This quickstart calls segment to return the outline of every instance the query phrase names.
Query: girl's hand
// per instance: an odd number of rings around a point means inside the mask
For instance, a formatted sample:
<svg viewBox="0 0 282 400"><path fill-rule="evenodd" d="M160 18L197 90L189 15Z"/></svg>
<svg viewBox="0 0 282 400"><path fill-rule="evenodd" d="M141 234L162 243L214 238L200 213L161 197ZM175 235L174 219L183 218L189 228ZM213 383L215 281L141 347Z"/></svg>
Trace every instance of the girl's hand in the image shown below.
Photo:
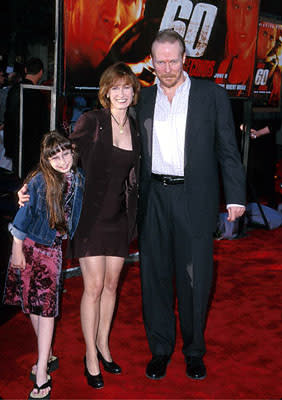
<svg viewBox="0 0 282 400"><path fill-rule="evenodd" d="M14 268L22 270L24 270L26 266L26 262L24 254L22 249L22 245L23 241L18 239L14 237L12 249L11 262L11 267Z"/></svg>
<svg viewBox="0 0 282 400"><path fill-rule="evenodd" d="M29 201L30 197L30 196L27 192L28 188L27 184L24 184L20 190L19 190L17 194L18 194L18 199L19 197L18 203L20 207L23 207L25 205L24 203Z"/></svg>

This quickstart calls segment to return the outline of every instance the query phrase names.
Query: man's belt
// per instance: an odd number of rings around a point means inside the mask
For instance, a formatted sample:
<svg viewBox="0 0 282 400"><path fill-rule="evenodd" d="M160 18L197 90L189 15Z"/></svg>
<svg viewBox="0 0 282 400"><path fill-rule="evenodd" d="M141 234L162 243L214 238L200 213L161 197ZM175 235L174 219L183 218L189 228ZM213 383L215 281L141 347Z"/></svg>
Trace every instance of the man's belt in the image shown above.
<svg viewBox="0 0 282 400"><path fill-rule="evenodd" d="M184 178L183 176L167 175L156 174L152 173L151 176L154 180L158 181L164 185L164 186L169 185L183 184L184 182Z"/></svg>

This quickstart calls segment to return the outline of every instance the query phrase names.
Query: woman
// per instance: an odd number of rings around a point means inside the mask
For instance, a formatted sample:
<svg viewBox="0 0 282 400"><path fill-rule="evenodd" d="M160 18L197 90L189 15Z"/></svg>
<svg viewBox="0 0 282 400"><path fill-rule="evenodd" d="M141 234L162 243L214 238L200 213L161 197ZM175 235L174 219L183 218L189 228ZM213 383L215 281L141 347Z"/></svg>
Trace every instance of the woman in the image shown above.
<svg viewBox="0 0 282 400"><path fill-rule="evenodd" d="M85 373L89 384L95 388L103 387L103 378L100 372L99 359L106 371L115 374L121 373L121 368L113 361L109 347L109 335L116 299L116 291L124 260L128 253L128 246L135 228L137 196L137 184L139 157L139 149L138 134L134 118L130 115L129 107L136 104L140 85L135 75L126 64L119 62L109 67L102 75L100 81L99 99L104 109L87 112L80 117L71 136L79 151L82 165L86 175L85 191L81 216L75 237L72 243L73 256L79 258L84 284L84 290L81 302L81 319L82 329L86 345L86 355L84 359Z"/></svg>

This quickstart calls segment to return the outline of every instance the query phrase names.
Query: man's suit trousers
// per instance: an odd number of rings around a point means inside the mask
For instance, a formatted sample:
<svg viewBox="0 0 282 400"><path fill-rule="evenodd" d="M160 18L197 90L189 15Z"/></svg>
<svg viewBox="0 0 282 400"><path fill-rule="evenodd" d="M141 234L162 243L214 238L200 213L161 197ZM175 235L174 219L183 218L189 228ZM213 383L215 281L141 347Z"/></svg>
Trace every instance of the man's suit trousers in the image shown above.
<svg viewBox="0 0 282 400"><path fill-rule="evenodd" d="M176 294L181 332L183 339L183 354L189 356L203 356L205 352L204 330L206 317L206 313L212 281L213 269L213 232L205 232L198 236L194 236L191 228L189 212L187 205L187 197L184 184L170 185L165 186L160 182L152 180L150 186L147 207L140 225L139 239L140 261L142 284L143 308L145 327L151 351L153 355L171 355L174 349L175 344L176 324L174 307L175 303L174 289L176 289Z"/></svg>

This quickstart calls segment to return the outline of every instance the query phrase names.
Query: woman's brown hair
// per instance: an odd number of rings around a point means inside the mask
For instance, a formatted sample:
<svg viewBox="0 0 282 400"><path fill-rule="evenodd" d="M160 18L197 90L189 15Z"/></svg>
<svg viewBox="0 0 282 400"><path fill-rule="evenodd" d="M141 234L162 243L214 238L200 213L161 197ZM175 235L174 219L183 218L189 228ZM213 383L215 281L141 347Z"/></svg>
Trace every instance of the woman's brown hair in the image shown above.
<svg viewBox="0 0 282 400"><path fill-rule="evenodd" d="M45 134L42 140L41 145L40 159L38 167L32 172L28 176L24 182L29 182L31 178L39 172L41 172L44 178L46 186L46 201L50 227L57 230L61 233L67 233L67 226L65 218L64 205L64 193L66 182L63 174L53 169L50 163L49 158L60 152L60 151L71 150L73 155L73 164L72 169L76 171L77 158L77 154L74 149L71 140L65 137L56 131L52 131L46 134Z"/></svg>
<svg viewBox="0 0 282 400"><path fill-rule="evenodd" d="M118 80L124 80L125 83L131 85L133 89L134 94L132 102L132 105L135 105L137 102L141 86L139 80L128 65L122 62L117 62L106 69L101 76L99 85L100 87L98 95L101 105L105 108L110 108L110 100L107 95L111 87L113 87Z"/></svg>

